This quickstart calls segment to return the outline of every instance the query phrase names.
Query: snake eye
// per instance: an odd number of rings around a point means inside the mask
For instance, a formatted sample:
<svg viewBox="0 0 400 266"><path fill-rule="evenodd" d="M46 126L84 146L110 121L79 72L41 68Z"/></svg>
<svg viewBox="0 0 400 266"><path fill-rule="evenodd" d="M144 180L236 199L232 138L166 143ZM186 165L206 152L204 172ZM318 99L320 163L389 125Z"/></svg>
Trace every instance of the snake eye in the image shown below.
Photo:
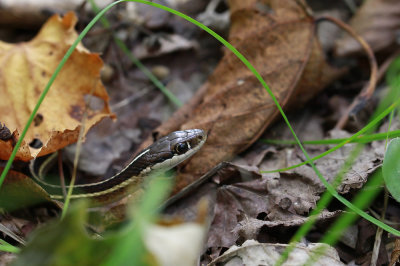
<svg viewBox="0 0 400 266"><path fill-rule="evenodd" d="M182 154L186 152L189 148L187 143L185 142L181 143L179 143L175 146L175 150L177 154Z"/></svg>

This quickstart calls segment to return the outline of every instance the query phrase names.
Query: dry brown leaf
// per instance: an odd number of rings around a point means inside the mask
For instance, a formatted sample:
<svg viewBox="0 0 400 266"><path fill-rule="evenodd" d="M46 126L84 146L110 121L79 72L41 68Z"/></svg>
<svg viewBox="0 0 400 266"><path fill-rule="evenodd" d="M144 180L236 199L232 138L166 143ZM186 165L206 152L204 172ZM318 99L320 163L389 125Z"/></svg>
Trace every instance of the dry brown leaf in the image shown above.
<svg viewBox="0 0 400 266"><path fill-rule="evenodd" d="M381 165L384 155L384 141L377 141L371 144L366 145L360 155L356 158L351 166L344 175L341 183L337 189L339 193L346 194L353 190L360 189L365 183L370 175ZM287 191L276 191L276 195L289 195L296 196L301 195L302 198L308 197L315 191L317 196L326 189L310 165L304 165L287 171L279 173L280 177L280 183L285 182L283 178L289 174L293 176L299 182L289 194ZM269 155L264 157L257 165L257 170L262 170L269 171L284 168L302 163L306 160L304 154L298 146L279 148L277 145L275 150L267 149ZM315 164L322 175L329 183L333 182L354 148L357 144L348 144L343 147L315 161ZM292 116L290 121L294 127L299 129L308 128L318 132L319 130L312 126L317 124L322 125L323 114L316 115L306 115L295 117ZM274 139L287 140L292 139L291 133L284 123L280 122L275 125L268 132L266 139ZM306 149L310 157L316 157L336 145L307 145ZM326 135L325 139L349 138L352 135L348 132L336 129L323 133ZM233 161L242 166L254 156L246 152L240 160ZM302 140L307 140L307 131L306 129L298 136ZM385 132L389 126L384 124L379 131ZM398 123L394 122L390 128L394 130L398 128ZM308 135L315 138L312 139L324 139L310 133ZM303 190L303 186L310 187L311 191ZM260 148L256 151L260 154L264 153ZM309 109L306 109L305 114L313 112ZM296 204L297 208L302 205Z"/></svg>
<svg viewBox="0 0 400 266"><path fill-rule="evenodd" d="M285 244L261 243L255 240L247 240L243 245L230 247L224 254L211 262L208 266L227 265L276 265L280 258L283 252L289 246ZM300 243L295 246L287 260L282 265L304 265L311 261L313 262L308 264L319 266L325 265L336 266L344 266L345 264L341 262L338 252L335 248L323 243ZM313 260L311 258L317 254ZM325 251L321 254L321 250Z"/></svg>
<svg viewBox="0 0 400 266"><path fill-rule="evenodd" d="M314 184L309 180L294 175L286 174L278 178L270 175L261 177L257 168L253 171L228 163L223 163L212 169L216 171L212 174L208 173L201 178L202 184L191 185L185 188L186 193L171 204L167 204L166 213L175 215L179 214L187 220L192 220L196 204L201 199L206 198L210 203L212 220L207 240L206 247L212 249L215 256L221 248L228 247L245 239L273 238L275 228L283 229L301 225L305 222L311 209L319 199L319 195L323 190L318 184ZM336 217L341 212L330 212L323 209L317 220L322 221Z"/></svg>
<svg viewBox="0 0 400 266"><path fill-rule="evenodd" d="M254 0L241 1L231 0L229 4L231 12L231 26L229 42L245 55L266 81L281 104L286 107L302 104L328 84L337 72L327 65L314 32L315 25L313 18L308 15L297 1L270 0L261 2ZM213 74L194 99L178 112L166 123L156 130L160 135L164 135L171 131L179 129L198 128L208 131L208 140L202 149L191 159L179 167L179 175L177 179L177 190L181 189L222 161L231 159L238 153L253 143L273 120L278 117L279 113L271 98L255 77L237 57L229 51L227 51Z"/></svg>
<svg viewBox="0 0 400 266"><path fill-rule="evenodd" d="M305 183L304 180L297 180L295 176L285 175L278 179L274 179L270 177L265 177L261 179L243 183L237 183L221 186L217 191L213 220L211 225L207 242L207 247L215 248L220 247L228 247L238 241L238 239L257 239L266 234L269 238L273 236L273 228L277 228L297 226L303 224L306 220L310 210L315 207L315 203L319 198L316 186L310 183ZM317 219L323 221L334 217L339 213L323 210ZM295 196L296 186L298 186L299 195ZM308 194L304 193L308 188ZM243 169L240 174L244 174Z"/></svg>
<svg viewBox="0 0 400 266"><path fill-rule="evenodd" d="M0 140L0 159L7 160L17 139L47 82L65 53L77 37L74 27L77 21L76 17L71 11L62 18L56 15L51 17L45 24L35 38L28 42L13 44L0 42L0 94L4 97L0 104L0 121L13 133L14 138ZM103 64L98 54L89 53L81 43L75 50L59 74L42 104L35 119L28 132L16 157L19 160L27 161L36 156L41 156L55 151L69 144L76 142L81 122L82 115L85 109L85 99L90 96L91 90L99 103L98 108L88 108L88 118L86 122L85 133L95 124L105 117L111 116L108 101L108 95L100 80L100 70ZM28 146L35 139L39 140L44 145L38 149Z"/></svg>
<svg viewBox="0 0 400 266"><path fill-rule="evenodd" d="M400 29L400 1L396 0L370 0L364 2L350 22L350 26L362 37L364 38L375 52L384 50L393 46L396 45L397 33ZM351 54L364 54L363 49L357 40L345 34L343 37L336 42L335 53L340 56L347 56Z"/></svg>

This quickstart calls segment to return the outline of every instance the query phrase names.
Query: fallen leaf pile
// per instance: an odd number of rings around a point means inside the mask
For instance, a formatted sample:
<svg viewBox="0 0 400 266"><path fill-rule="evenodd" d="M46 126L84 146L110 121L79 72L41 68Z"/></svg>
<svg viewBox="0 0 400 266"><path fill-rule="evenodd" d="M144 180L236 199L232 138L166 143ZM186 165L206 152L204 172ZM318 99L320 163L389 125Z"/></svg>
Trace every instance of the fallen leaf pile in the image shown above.
<svg viewBox="0 0 400 266"><path fill-rule="evenodd" d="M337 77L338 71L329 66L325 61L319 44L314 32L315 25L314 21L296 1L286 1L271 0L262 2L256 1L240 1L230 0L229 4L231 13L231 26L229 38L229 42L239 50L251 63L263 77L281 104L287 108L293 108L303 104L330 82L333 78ZM227 49L225 55L207 82L200 90L193 100L175 114L171 119L156 130L161 136L178 129L200 128L208 132L208 138L206 143L200 151L193 157L179 166L179 174L177 178L177 191L191 183L203 174L222 161L231 159L254 142L263 132L279 115L278 110L271 98L255 77L239 59ZM148 145L152 140L148 140L142 147Z"/></svg>
<svg viewBox="0 0 400 266"><path fill-rule="evenodd" d="M121 170L114 160L135 150L140 151L156 139L175 130L199 128L207 132L208 140L199 152L177 167L176 183L173 196L163 203L163 213L169 218L152 225L139 211L149 204L144 200L136 202L133 221L127 221L127 204L143 193L132 194L116 202L118 195L105 200L99 197L92 201L96 207L88 210L83 201L73 203L66 217L39 230L32 229L41 221L37 216L22 222L1 215L1 224L7 224L12 230L1 232L25 246L18 255L15 265L64 263L71 264L77 261L93 264L109 260L115 251L126 251L132 260L165 265L219 264L262 265L275 264L295 230L305 223L326 189L311 167L307 164L287 171L272 171L306 162L306 158L297 145L273 144L276 139L290 140L292 136L271 97L247 67L227 48L214 71L193 98L138 148L137 144L167 116L157 109L164 98L143 79L144 89L139 86L142 75L130 75L134 67L113 48L109 32L93 34L96 40L108 35L98 46L108 47L101 50L111 69L108 82L115 88L130 88L124 92L115 89L113 109L123 112L121 126L111 130L108 123L98 127L91 153L81 152L81 164L85 165L85 159L94 159L93 168L88 173L106 178ZM209 2L219 11L230 13L229 42L245 56L261 75L286 111L302 107L301 113L288 112L288 118L300 140L348 138L352 133L332 128L355 92L336 92L344 80L336 80L345 71L328 65L316 35L316 22L304 0L230 0L226 8L216 0ZM74 27L77 20L72 12L62 17L52 16L32 41L14 44L0 43L0 92L7 100L0 103L0 159L7 159L49 78L65 53L77 36ZM105 117L111 117L107 94L100 80L101 58L87 50L80 44L58 76L34 121L16 158L24 161L56 151L77 140L83 114L87 111L86 132ZM318 213L316 222L303 243L296 246L287 263L305 264L316 249L327 248L325 256L318 257L317 264L342 265L361 257L366 258L371 250L367 241L375 237L376 228L364 219L348 229L336 250L324 244L315 243L344 209L337 201L333 202ZM165 71L160 77L170 87L176 86L175 77L189 77L193 71L170 69L164 64L172 54L186 49L186 54L193 52L198 44L179 30L169 29L169 36L157 35L159 29L168 26L168 13L154 28L143 26L132 39L130 26L115 36L126 36L136 56ZM11 170L0 191L0 207L14 215L14 211L31 204L51 201L49 195L27 176ZM382 164L385 144L380 140L367 145L344 175L337 191L348 198L359 191L368 179ZM386 38L378 44L387 47L394 44L393 34L398 28L398 10L386 11L398 4L393 0L369 0L358 12L393 25L388 31L375 31L364 18L360 24L366 36ZM356 144L347 145L315 161L315 166L330 184L344 165ZM111 155L114 167L100 167L94 154L106 154L107 149L116 151L117 156ZM310 157L318 156L334 145L305 145ZM129 234L119 234L118 229L98 237L103 231L123 221L131 230ZM312 104L304 104L333 81L337 81ZM52 207L60 208L57 204L47 204L39 208L50 213L47 218L54 216ZM144 38L151 41L156 36L161 47L141 43ZM375 201L370 210L380 211L381 202ZM97 237L91 237L84 229L88 224ZM390 14L386 20L380 17L381 9ZM400 128L398 120L390 123L391 129ZM381 246L381 253L388 255L386 244ZM396 246L392 260L397 260L399 251ZM31 231L31 241L24 245L24 240ZM380 132L385 132L389 126L383 122ZM82 185L91 176L82 174ZM106 143L100 138L111 135ZM367 224L370 228L362 229L361 223ZM129 261L118 255L114 259ZM349 73L352 82L358 78ZM393 208L394 218L399 209ZM159 9L152 17L159 17ZM142 235L143 240L133 239Z"/></svg>
<svg viewBox="0 0 400 266"><path fill-rule="evenodd" d="M0 104L0 122L13 136L0 139L0 159L7 160L39 97L52 74L65 53L78 36L74 28L77 18L71 11L62 18L56 15L51 17L42 28L36 37L28 42L12 44L0 42L0 94L4 97ZM87 108L88 116L85 129L85 133L95 124L103 118L111 116L108 101L108 95L100 80L100 70L103 64L98 54L90 53L80 44L75 50L57 77L41 106L17 154L16 159L27 161L35 157L51 153L77 140L82 118L85 108L85 101L93 94L91 104L96 103L95 107Z"/></svg>
<svg viewBox="0 0 400 266"><path fill-rule="evenodd" d="M203 183L184 189L191 191L167 208L167 214L179 214L190 220L194 211L190 211L199 199L205 197L209 199L212 212L212 219L206 244L207 254L209 261L217 258L223 249L239 243L245 239L261 239L271 241L289 241L290 235L288 229L302 225L308 217L311 210L315 208L320 196L326 189L310 166L306 165L284 172L259 174L261 170L273 170L290 166L306 161L302 152L297 146L281 147L259 143L234 159L232 163L222 163L200 179ZM346 195L361 188L371 175L382 163L385 144L381 141L366 147L343 177L343 181L336 191ZM332 182L353 150L356 144L350 144L314 162L321 173L328 181ZM322 128L316 128L313 124L321 119L307 117L303 114L296 119L292 117L290 119L295 128L313 128L313 133L303 131L298 135L302 139L305 134L313 139L322 132ZM268 137L288 139L291 133L283 121L268 129ZM341 209L325 209L319 214L317 226L331 220L341 214ZM328 145L306 146L311 157L317 156L333 146ZM341 130L331 130L328 138L348 138L350 134ZM383 124L379 132L384 132L388 128L388 124ZM398 121L390 125L393 130L399 127ZM313 113L305 107L304 113ZM322 116L314 113L312 116ZM287 233L287 240L283 232ZM364 243L360 239L357 243Z"/></svg>
<svg viewBox="0 0 400 266"><path fill-rule="evenodd" d="M321 184L304 176L292 174L270 175L261 175L256 167L254 171L231 163L222 163L215 168L215 172L202 177L203 182L195 187L186 187L191 192L178 199L165 210L170 215L181 215L187 220L193 219L197 203L200 198L206 198L210 201L212 219L206 243L207 254L211 260L216 258L223 249L239 243L245 239L262 239L266 237L271 240L275 238L281 241L286 237L278 233L281 228L289 228L299 226L305 222L311 209L319 199L319 195L324 189ZM341 211L333 211L323 210L317 219L321 222L329 220L337 216Z"/></svg>

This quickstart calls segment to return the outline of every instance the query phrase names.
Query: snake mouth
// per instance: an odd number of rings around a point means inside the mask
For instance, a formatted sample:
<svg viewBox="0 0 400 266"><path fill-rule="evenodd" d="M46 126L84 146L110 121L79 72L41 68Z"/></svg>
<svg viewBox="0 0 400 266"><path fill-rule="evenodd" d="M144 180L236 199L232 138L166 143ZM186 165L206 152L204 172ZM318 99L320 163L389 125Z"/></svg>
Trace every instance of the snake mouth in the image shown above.
<svg viewBox="0 0 400 266"><path fill-rule="evenodd" d="M192 130L191 131L192 135L187 141L191 149L193 149L196 151L202 147L206 140L207 137L206 132L200 129L194 129Z"/></svg>

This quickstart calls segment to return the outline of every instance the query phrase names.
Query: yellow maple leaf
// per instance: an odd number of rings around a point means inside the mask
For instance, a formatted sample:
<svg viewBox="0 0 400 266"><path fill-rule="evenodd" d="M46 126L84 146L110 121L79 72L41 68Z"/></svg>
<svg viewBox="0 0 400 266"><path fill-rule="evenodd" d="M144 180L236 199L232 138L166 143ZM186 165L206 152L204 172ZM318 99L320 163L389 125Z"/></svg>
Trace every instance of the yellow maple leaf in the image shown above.
<svg viewBox="0 0 400 266"><path fill-rule="evenodd" d="M73 12L69 12L62 19L57 15L52 16L44 25L35 38L28 42L11 44L0 41L0 93L1 97L0 104L0 121L13 133L14 137L6 140L0 140L0 159L7 160L11 153L13 146L24 126L47 82L67 50L77 38L77 34L74 29L77 19ZM41 156L55 151L67 145L77 141L83 113L85 109L85 100L93 91L93 96L101 101L100 107L95 109L87 109L88 115L85 128L85 133L95 124L105 117L112 117L108 103L108 95L100 80L100 70L103 64L98 54L91 53L80 44L72 54L57 77L41 106L33 123L28 131L23 143L17 154L16 159L27 161L37 156ZM31 147L34 140L39 140L43 145L39 148Z"/></svg>

